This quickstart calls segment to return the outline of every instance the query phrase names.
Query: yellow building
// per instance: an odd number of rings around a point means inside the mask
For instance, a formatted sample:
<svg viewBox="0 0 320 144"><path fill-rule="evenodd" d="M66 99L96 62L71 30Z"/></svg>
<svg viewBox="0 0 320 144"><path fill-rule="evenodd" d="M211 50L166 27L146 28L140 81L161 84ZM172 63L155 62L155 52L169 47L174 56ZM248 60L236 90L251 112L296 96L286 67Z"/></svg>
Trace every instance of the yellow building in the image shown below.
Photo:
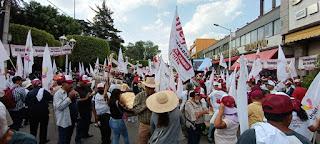
<svg viewBox="0 0 320 144"><path fill-rule="evenodd" d="M205 49L206 49L210 46L216 43L218 41L214 39L212 39L199 38L197 39L193 42L193 44L190 48L190 53L193 59L194 58L198 58L203 57L198 53L200 52Z"/></svg>

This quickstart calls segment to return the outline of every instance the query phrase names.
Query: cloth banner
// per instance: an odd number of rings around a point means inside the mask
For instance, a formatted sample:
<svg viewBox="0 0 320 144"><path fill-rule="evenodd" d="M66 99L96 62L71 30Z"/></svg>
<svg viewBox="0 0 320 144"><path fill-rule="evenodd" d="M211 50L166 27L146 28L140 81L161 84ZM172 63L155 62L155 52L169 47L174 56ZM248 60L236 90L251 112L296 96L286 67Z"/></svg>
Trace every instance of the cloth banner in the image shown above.
<svg viewBox="0 0 320 144"><path fill-rule="evenodd" d="M71 46L67 45L66 45L62 47L49 47L50 52L51 56L55 56L66 55L71 54L72 48ZM18 54L21 54L19 55L24 56L25 50L25 45L13 45L11 44L10 46L11 50L10 48L13 57L17 57ZM33 56L38 57L43 57L44 53L44 51L45 47L41 46L34 46L32 47L34 51ZM6 49L9 49L9 45L7 44L4 45Z"/></svg>
<svg viewBox="0 0 320 144"><path fill-rule="evenodd" d="M309 56L301 57L299 58L298 69L312 70L316 68L316 64L318 56L319 55L313 55Z"/></svg>
<svg viewBox="0 0 320 144"><path fill-rule="evenodd" d="M173 20L170 37L169 44L169 62L178 73L183 81L187 81L187 80L192 78L195 74L190 60L190 56L189 52L187 48L186 42L183 31L181 22L177 12L176 10L175 16Z"/></svg>

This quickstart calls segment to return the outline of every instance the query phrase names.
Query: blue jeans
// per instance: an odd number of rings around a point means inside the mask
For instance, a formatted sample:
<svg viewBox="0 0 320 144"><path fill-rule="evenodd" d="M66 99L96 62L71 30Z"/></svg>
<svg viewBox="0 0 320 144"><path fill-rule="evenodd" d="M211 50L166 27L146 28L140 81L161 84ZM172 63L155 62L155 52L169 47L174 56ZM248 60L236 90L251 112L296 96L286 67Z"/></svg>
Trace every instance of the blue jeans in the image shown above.
<svg viewBox="0 0 320 144"><path fill-rule="evenodd" d="M210 124L208 136L208 139L213 140L214 138L214 133L215 129L214 124Z"/></svg>
<svg viewBox="0 0 320 144"><path fill-rule="evenodd" d="M129 144L129 140L128 133L126 126L123 120L121 119L115 119L111 118L109 122L110 127L112 130L112 144L119 144L120 136L121 135L123 136L125 144Z"/></svg>
<svg viewBox="0 0 320 144"><path fill-rule="evenodd" d="M58 125L59 139L58 144L70 144L71 138L73 133L74 125L64 128L63 128L59 126Z"/></svg>

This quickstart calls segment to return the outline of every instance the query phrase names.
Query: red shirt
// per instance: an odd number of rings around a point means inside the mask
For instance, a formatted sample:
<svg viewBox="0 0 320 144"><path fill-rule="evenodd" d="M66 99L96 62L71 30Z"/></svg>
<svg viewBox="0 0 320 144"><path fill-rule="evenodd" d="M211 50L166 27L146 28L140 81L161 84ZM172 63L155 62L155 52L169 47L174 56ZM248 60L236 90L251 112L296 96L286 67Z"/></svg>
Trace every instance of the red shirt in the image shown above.
<svg viewBox="0 0 320 144"><path fill-rule="evenodd" d="M296 87L292 94L292 98L293 96L294 98L299 100L302 101L302 100L305 95L307 91L307 89L302 87Z"/></svg>

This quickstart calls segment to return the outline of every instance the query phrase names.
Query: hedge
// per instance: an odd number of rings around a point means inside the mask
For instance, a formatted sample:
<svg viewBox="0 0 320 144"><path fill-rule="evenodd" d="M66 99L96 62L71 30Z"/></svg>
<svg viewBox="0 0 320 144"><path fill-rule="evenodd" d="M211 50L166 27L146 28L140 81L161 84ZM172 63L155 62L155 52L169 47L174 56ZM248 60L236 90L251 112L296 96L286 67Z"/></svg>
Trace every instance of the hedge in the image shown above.
<svg viewBox="0 0 320 144"><path fill-rule="evenodd" d="M46 43L50 46L59 46L61 45L59 41L55 39L53 35L43 30L23 25L15 24L11 23L10 25L9 32L12 36L12 40L11 42L12 44L25 45L28 31L31 30L32 41L34 46L45 46L46 44Z"/></svg>
<svg viewBox="0 0 320 144"><path fill-rule="evenodd" d="M81 62L83 62L86 68L87 67L90 62L91 64L95 63L95 62L97 58L98 57L101 64L103 63L104 59L108 56L110 52L110 48L108 43L106 40L99 38L87 36L75 35L68 35L67 38L69 39L73 38L76 40L76 44L72 51L72 53L70 57L71 62L72 60L73 67L78 67L78 63Z"/></svg>

